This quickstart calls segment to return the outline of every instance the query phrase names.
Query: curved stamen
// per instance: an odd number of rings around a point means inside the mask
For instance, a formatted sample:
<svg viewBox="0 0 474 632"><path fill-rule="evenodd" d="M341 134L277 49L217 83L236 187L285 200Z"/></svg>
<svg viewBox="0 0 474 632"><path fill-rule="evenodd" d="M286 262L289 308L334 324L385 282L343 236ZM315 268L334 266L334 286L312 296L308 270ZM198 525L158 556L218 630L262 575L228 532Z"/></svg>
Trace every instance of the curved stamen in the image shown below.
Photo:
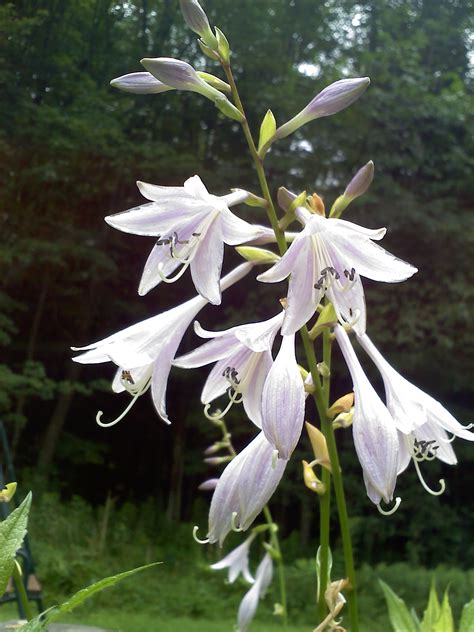
<svg viewBox="0 0 474 632"><path fill-rule="evenodd" d="M453 432L449 438L449 433L446 434L448 434L448 438L439 438L439 441L445 443L452 443L456 437L456 436Z"/></svg>
<svg viewBox="0 0 474 632"><path fill-rule="evenodd" d="M197 536L197 533L199 529L199 526L195 525L193 528L193 539L199 544L207 544L210 542L209 538L201 539Z"/></svg>
<svg viewBox="0 0 474 632"><path fill-rule="evenodd" d="M106 428L110 427L115 425L122 420L133 406L142 392L142 390L134 395L131 401L120 415L115 419L109 422L105 423L100 420L103 415L103 411L98 411L96 417L96 421L99 426Z"/></svg>
<svg viewBox="0 0 474 632"><path fill-rule="evenodd" d="M387 510L383 509L382 510L381 503L377 504L377 508L380 513L385 516L387 516L391 515L395 513L399 507L401 502L401 498L397 496L395 500L395 504L391 509Z"/></svg>
<svg viewBox="0 0 474 632"><path fill-rule="evenodd" d="M418 477L424 489L431 495L438 496L444 493L446 486L444 479L439 479L440 489L437 491L432 490L425 481L423 477L417 460L413 458L413 460Z"/></svg>
<svg viewBox="0 0 474 632"><path fill-rule="evenodd" d="M277 449L274 449L272 453L272 457L271 464L272 469L275 469L278 461L279 453Z"/></svg>
<svg viewBox="0 0 474 632"><path fill-rule="evenodd" d="M243 398L241 394L233 389L229 389L229 402L223 411L218 410L214 413L210 413L208 412L211 406L211 403L206 404L204 408L204 413L205 417L211 421L215 421L223 418L229 411L235 403L241 403Z"/></svg>
<svg viewBox="0 0 474 632"><path fill-rule="evenodd" d="M237 515L238 517L238 512L234 511L233 513L232 511L231 522L231 527L232 531L236 532L240 532L244 530L239 526L236 525Z"/></svg>
<svg viewBox="0 0 474 632"><path fill-rule="evenodd" d="M184 274L191 263L191 259L187 260L174 277L167 277L163 272L163 263L158 264L157 270L158 274L163 282L169 284L173 283L181 278Z"/></svg>

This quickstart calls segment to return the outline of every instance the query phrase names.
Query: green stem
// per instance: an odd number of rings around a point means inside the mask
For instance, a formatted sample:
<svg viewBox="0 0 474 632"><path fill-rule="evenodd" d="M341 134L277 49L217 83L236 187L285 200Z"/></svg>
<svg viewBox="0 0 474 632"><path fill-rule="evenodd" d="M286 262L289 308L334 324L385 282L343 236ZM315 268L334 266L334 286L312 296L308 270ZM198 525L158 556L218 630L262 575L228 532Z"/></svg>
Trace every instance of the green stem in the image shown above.
<svg viewBox="0 0 474 632"><path fill-rule="evenodd" d="M231 68L229 64L223 64L223 68L232 91L232 96L236 106L245 118L241 124L243 129L244 134L253 159L263 196L267 203L266 209L268 218L274 231L278 246L281 254L287 251L287 247L284 232L280 227L264 170L262 160L258 154L247 120L241 99L238 92Z"/></svg>
<svg viewBox="0 0 474 632"><path fill-rule="evenodd" d="M13 571L13 579L17 592L19 598L24 612L27 619L30 620L33 618L33 614L31 608L25 588L20 572L17 565L15 560Z"/></svg>
<svg viewBox="0 0 474 632"><path fill-rule="evenodd" d="M287 599L286 592L286 585L284 567L278 535L278 527L273 521L269 508L266 505L263 510L267 523L270 527L271 541L272 548L277 552L277 565L280 589L280 598L283 612L282 613L282 620L285 631L288 625Z"/></svg>
<svg viewBox="0 0 474 632"><path fill-rule="evenodd" d="M332 475L338 513L347 576L352 589L348 592L348 607L351 624L351 632L358 632L359 628L355 571L348 515L345 499L342 476L332 422L327 417L327 406L325 406L325 394L329 397L329 386L321 386L317 369L316 357L306 327L305 331L301 330L309 367L314 381L320 385L315 391L314 397L321 421L321 427L326 439L332 470ZM325 344L327 354L330 347L330 338L323 345L323 351Z"/></svg>

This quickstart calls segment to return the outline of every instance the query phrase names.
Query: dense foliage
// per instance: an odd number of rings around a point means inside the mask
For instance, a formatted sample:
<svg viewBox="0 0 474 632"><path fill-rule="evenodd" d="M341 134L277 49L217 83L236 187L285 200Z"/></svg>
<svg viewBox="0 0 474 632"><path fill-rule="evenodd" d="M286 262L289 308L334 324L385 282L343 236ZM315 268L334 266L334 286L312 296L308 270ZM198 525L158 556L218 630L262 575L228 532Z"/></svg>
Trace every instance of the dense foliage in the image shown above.
<svg viewBox="0 0 474 632"><path fill-rule="evenodd" d="M17 465L56 483L66 497L76 492L98 503L109 493L120 503L148 498L171 520L204 518L206 500L197 496L196 485L208 475L200 451L215 438L203 420L198 402L203 376L174 371L169 388L169 408L174 426L164 427L145 397L122 424L107 432L94 426L97 408L111 415L123 405L109 395L110 366L84 372L70 361L69 346L85 344L191 296L194 291L186 280L174 287L172 302L159 288L140 300L135 292L148 245L147 238L124 236L104 225L103 215L128 208L141 201L134 180L177 185L198 171L211 191L224 194L232 186L257 188L238 127L219 115L212 104L194 95L133 96L113 91L107 83L115 76L140 69L138 60L145 56L182 56L199 68L214 70L200 53L173 0L116 3L109 0L20 0L0 4L0 85L0 158L4 173L0 217L2 227L0 309L0 413L8 427ZM474 283L473 270L473 102L469 44L472 39L472 0L386 0L351 1L209 0L205 4L210 19L219 8L219 23L232 43L235 67L241 91L255 130L270 103L280 123L299 110L321 87L347 74L370 75L373 86L356 105L339 116L306 126L304 143L295 136L275 146L269 158L271 185L317 192L331 202L361 165L373 158L377 175L370 194L355 204L349 219L390 228L386 246L421 269L410 284L367 289L372 335L405 375L450 406L461 421L470 421L468 403L473 396L474 340L470 323ZM459 446L460 466L445 472L433 463L427 477L447 476L448 491L442 499L426 497L411 475L403 475L400 485L404 505L388 523L374 512L363 491L350 435L340 439L359 561L404 560L432 565L438 562L473 564L474 548L467 535L474 525L474 513L469 504L474 456L469 446ZM275 502L275 512L287 535L299 526L305 546L313 535L311 501L304 486L296 457ZM236 288L226 295L224 305L228 324L271 315L271 306ZM250 431L235 412L228 418L236 442ZM334 397L347 391L350 383L336 375ZM212 307L203 312L203 325L214 328ZM190 349L197 341L190 331L184 343Z"/></svg>

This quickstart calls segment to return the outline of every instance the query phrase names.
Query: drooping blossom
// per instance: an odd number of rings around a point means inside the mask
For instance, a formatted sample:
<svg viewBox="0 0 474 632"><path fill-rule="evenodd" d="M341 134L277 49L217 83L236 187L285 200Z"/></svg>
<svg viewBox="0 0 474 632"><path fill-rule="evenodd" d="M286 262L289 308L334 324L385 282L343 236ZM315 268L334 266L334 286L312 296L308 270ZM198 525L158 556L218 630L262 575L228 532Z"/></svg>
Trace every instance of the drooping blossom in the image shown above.
<svg viewBox="0 0 474 632"><path fill-rule="evenodd" d="M257 238L262 231L240 219L230 211L228 207L246 200L247 192L239 190L225 196L219 197L209 194L198 175L187 179L183 187L167 187L138 182L138 186L143 196L152 202L104 218L108 224L123 232L158 237L145 265L139 287L139 294L144 295L162 281L171 282L179 277L190 267L192 279L199 294L213 304L221 304L219 281L222 267L224 244L235 245ZM183 266L174 278L169 278L179 266Z"/></svg>
<svg viewBox="0 0 474 632"><path fill-rule="evenodd" d="M433 492L424 481L419 466L419 462L436 458L448 464L456 464L457 460L451 444L452 439L456 436L469 441L474 441L474 433L459 423L443 405L432 397L411 383L396 371L387 361L366 334L358 338L361 345L375 364L380 372L384 383L387 407L391 414L399 433L400 442L399 473L407 467L412 459L421 482L427 491ZM440 492L444 491L444 485L442 481Z"/></svg>
<svg viewBox="0 0 474 632"><path fill-rule="evenodd" d="M120 421L139 397L151 387L153 401L158 414L165 422L169 423L165 402L167 382L173 359L183 336L190 323L208 301L199 295L186 302L158 315L137 323L102 340L84 347L72 347L76 351L86 351L72 360L83 364L113 362L119 367L112 384L114 392L128 391L132 396L132 400L123 413L112 422L104 423L100 421L101 413L96 418L101 425L109 426ZM225 290L245 276L254 267L247 261L233 270L221 280L221 289Z"/></svg>
<svg viewBox="0 0 474 632"><path fill-rule="evenodd" d="M285 460L289 459L300 437L304 421L305 395L304 382L295 357L295 336L293 335L282 336L282 343L278 354L269 372L263 389L262 400L262 429L268 441L278 452L279 459Z"/></svg>
<svg viewBox="0 0 474 632"><path fill-rule="evenodd" d="M204 330L196 321L195 330L198 336L213 339L191 352L175 359L173 365L188 369L202 366L213 362L217 362L207 379L202 392L201 401L208 408L210 403L227 391L230 399L228 406L218 416L224 416L239 396L242 400L246 415L260 428L262 424L261 415L261 403L263 387L272 363L271 349L275 337L283 319L283 312L271 319L263 322L237 326L220 332L211 332Z"/></svg>
<svg viewBox="0 0 474 632"><path fill-rule="evenodd" d="M263 597L272 580L273 574L273 562L269 553L266 553L259 565L256 572L255 581L240 603L238 614L238 623L237 628L238 632L247 632L248 627L255 615L258 605L259 600Z"/></svg>
<svg viewBox="0 0 474 632"><path fill-rule="evenodd" d="M212 498L210 507L207 540L212 543L219 542L221 546L225 538L232 529L244 530L248 529L274 493L283 475L287 461L280 459L275 462L273 456L274 450L261 431L227 466L220 477Z"/></svg>
<svg viewBox="0 0 474 632"><path fill-rule="evenodd" d="M253 584L255 581L249 570L249 551L252 543L256 536L256 534L251 534L243 543L231 551L222 559L216 563L211 565L210 569L217 570L228 568L228 579L229 583L233 583L238 577L241 574L247 582Z"/></svg>
<svg viewBox="0 0 474 632"><path fill-rule="evenodd" d="M373 388L365 374L355 353L348 336L343 327L338 324L335 328L336 338L352 377L355 399L353 422L352 426L355 447L363 472L367 493L372 502L379 506L382 499L388 504L392 499L396 482L399 454L399 446L397 430L394 420L390 413Z"/></svg>
<svg viewBox="0 0 474 632"><path fill-rule="evenodd" d="M296 211L297 216L305 226L280 260L271 268L257 277L260 281L274 283L282 280L291 274L287 298L288 302L281 333L288 335L294 333L312 317L322 297L326 295L333 304L340 322L350 324L359 335L365 333L366 323L366 311L364 294L360 275L377 281L396 282L405 280L418 271L415 267L397 258L372 241L382 239L386 232L385 228L371 230L341 219L326 218L300 207Z"/></svg>

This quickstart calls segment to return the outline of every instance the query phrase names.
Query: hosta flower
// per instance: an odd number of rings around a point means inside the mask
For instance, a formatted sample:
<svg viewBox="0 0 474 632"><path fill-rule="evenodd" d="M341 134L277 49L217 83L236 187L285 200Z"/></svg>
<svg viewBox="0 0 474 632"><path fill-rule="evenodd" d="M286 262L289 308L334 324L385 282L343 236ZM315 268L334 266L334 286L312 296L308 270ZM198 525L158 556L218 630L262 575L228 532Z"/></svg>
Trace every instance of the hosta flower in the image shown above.
<svg viewBox="0 0 474 632"><path fill-rule="evenodd" d="M399 451L397 430L392 416L375 391L365 374L359 362L346 332L341 326L337 325L335 329L336 338L352 377L355 399L355 404L352 428L355 447L363 472L367 493L372 502L379 506L382 499L388 504L392 499L396 482Z"/></svg>
<svg viewBox="0 0 474 632"><path fill-rule="evenodd" d="M104 424L100 422L101 412L96 419L102 425L111 425L120 421L139 397L151 387L153 402L160 417L169 424L165 402L167 382L173 359L186 329L197 314L207 303L206 299L198 296L161 314L144 320L91 345L79 348L73 347L74 351L86 351L81 355L75 357L74 361L84 364L92 363L113 362L119 367L112 385L114 392L128 391L132 396L132 400L123 413L112 422ZM252 264L248 262L240 265L222 279L221 288L225 290L244 276L252 269Z"/></svg>
<svg viewBox="0 0 474 632"><path fill-rule="evenodd" d="M249 550L252 543L256 536L256 534L251 534L244 542L229 553L221 560L209 567L214 570L220 570L228 567L228 579L229 583L233 583L238 577L241 574L247 582L252 584L255 580L250 573L249 568Z"/></svg>
<svg viewBox="0 0 474 632"><path fill-rule="evenodd" d="M371 230L341 219L326 218L320 215L309 213L305 208L297 208L297 216L305 225L304 230L298 235L282 258L271 268L257 277L262 282L278 282L290 275L288 294L288 303L281 333L288 335L298 331L312 316L325 293L334 306L338 317L342 323L349 323L359 335L365 333L366 321L365 301L360 275L377 281L398 282L407 279L417 271L415 267L397 258L373 242L383 238L386 228Z"/></svg>
<svg viewBox="0 0 474 632"><path fill-rule="evenodd" d="M289 459L300 437L304 420L305 398L304 383L295 357L295 342L294 335L283 336L280 350L270 370L264 386L262 397L262 428L268 441L278 452L279 459Z"/></svg>
<svg viewBox="0 0 474 632"><path fill-rule="evenodd" d="M138 186L143 196L151 202L105 218L108 224L124 232L159 237L145 265L139 287L139 294L143 295L162 281L171 282L180 277L190 266L193 282L199 294L213 304L221 304L219 281L222 267L224 243L234 245L254 239L262 232L236 216L227 208L245 200L248 194L240 190L222 197L210 195L198 175L186 180L183 187L164 187L139 182ZM183 266L174 278L169 278L179 266Z"/></svg>
<svg viewBox="0 0 474 632"><path fill-rule="evenodd" d="M196 332L201 337L214 339L191 352L174 360L173 365L183 368L193 368L216 362L215 366L210 373L202 391L201 400L208 410L210 403L227 391L230 399L228 406L217 416L222 417L227 413L233 403L242 400L246 414L257 426L261 428L261 400L264 383L272 364L271 350L275 336L283 321L283 312L268 321L237 326L221 332L210 332L203 329L198 323L194 323ZM210 416L216 417L216 412Z"/></svg>
<svg viewBox="0 0 474 632"><path fill-rule="evenodd" d="M282 477L286 466L286 461L280 460L274 463L273 455L274 451L262 432L252 440L250 444L233 459L224 470L220 478L213 495L210 508L207 541L212 543L217 542L222 543L227 535L232 529L245 530L250 527L255 519L272 496Z"/></svg>
<svg viewBox="0 0 474 632"><path fill-rule="evenodd" d="M199 35L206 44L208 46L213 49L216 49L218 45L216 38L211 29L207 16L197 0L180 0L180 7L186 23L190 29Z"/></svg>
<svg viewBox="0 0 474 632"><path fill-rule="evenodd" d="M264 595L272 580L273 574L273 562L269 553L266 553L259 565L256 572L255 581L253 585L243 598L239 607L238 616L238 632L246 632L250 623L254 617L259 601Z"/></svg>
<svg viewBox="0 0 474 632"><path fill-rule="evenodd" d="M451 445L452 440L455 436L474 442L474 434L467 428L461 425L442 404L411 383L398 373L384 358L367 335L359 336L359 342L376 365L382 376L384 384L387 404L389 410L399 431L400 445L399 473L404 470L412 459L423 486L432 493L422 477L418 463L422 461L437 458L448 464L455 464L457 460ZM441 482L441 493L444 489L444 483Z"/></svg>

